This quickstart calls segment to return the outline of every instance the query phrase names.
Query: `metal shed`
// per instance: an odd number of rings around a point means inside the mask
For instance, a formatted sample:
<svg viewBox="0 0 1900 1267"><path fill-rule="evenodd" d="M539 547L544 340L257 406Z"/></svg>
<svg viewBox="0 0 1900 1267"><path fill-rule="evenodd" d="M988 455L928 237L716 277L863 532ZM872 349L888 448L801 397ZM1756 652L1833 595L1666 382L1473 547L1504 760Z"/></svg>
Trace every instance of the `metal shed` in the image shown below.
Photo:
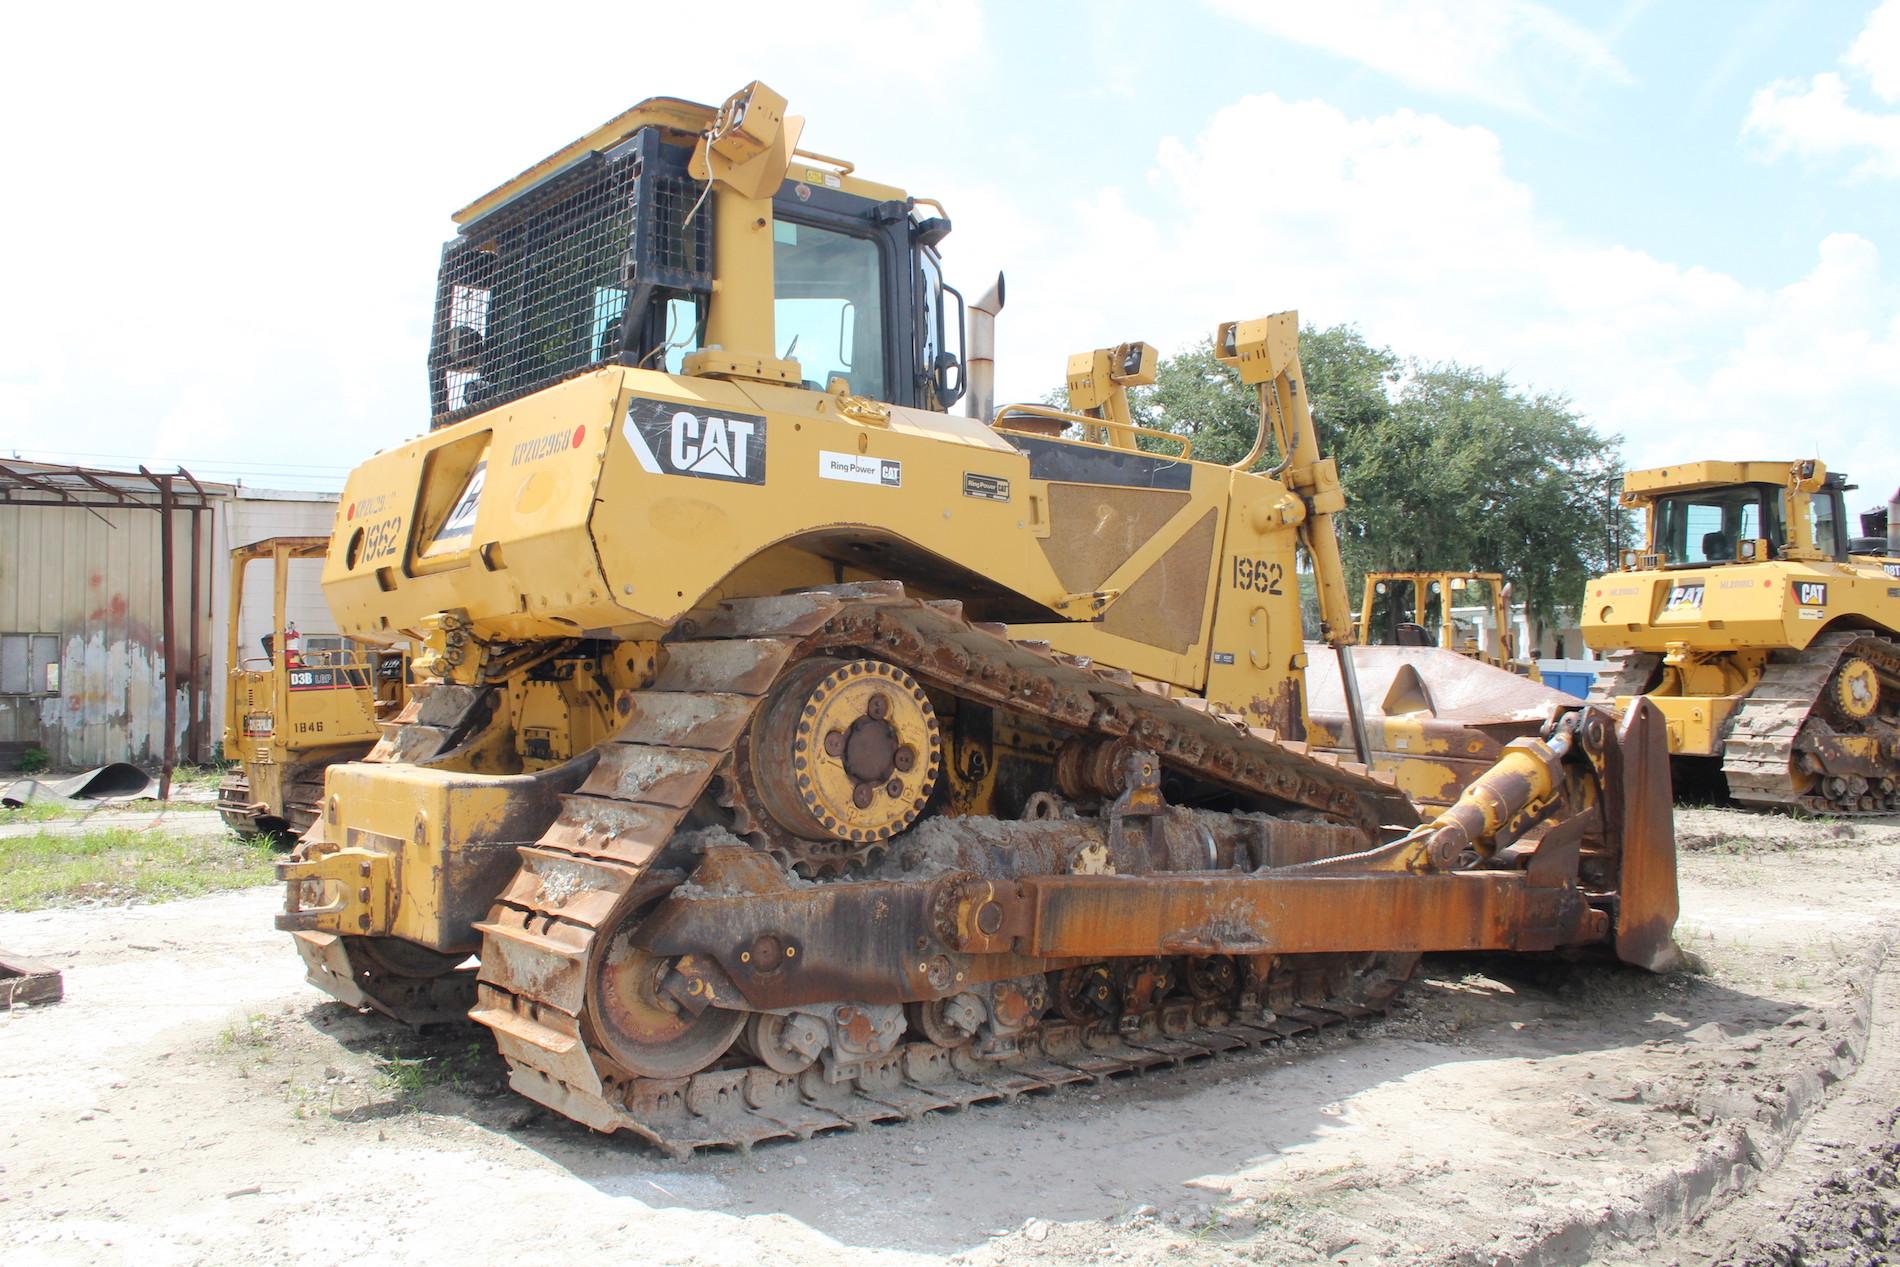
<svg viewBox="0 0 1900 1267"><path fill-rule="evenodd" d="M178 761L208 761L221 737L228 560L230 545L276 534L328 534L335 513L335 494L262 491L196 479L187 472L114 471L0 459L0 770L25 748L42 748L55 768L80 769L120 760L159 770L169 753ZM295 613L301 632L320 635L334 629L312 576L301 578Z"/></svg>

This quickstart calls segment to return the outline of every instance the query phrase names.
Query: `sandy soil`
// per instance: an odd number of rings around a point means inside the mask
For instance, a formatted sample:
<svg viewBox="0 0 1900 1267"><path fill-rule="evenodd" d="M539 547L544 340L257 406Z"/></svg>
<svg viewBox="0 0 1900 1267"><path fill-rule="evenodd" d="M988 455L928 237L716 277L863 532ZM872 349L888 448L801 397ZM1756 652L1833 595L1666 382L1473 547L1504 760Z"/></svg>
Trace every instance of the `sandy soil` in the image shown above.
<svg viewBox="0 0 1900 1267"><path fill-rule="evenodd" d="M1702 970L1658 979L1616 967L1434 958L1392 1017L1266 1053L848 1135L672 1164L631 1141L600 1138L508 1094L483 1032L471 1026L421 1037L339 1007L302 983L297 959L270 925L277 891L260 889L156 906L0 916L0 945L66 968L65 1003L0 1015L0 1259L10 1262L264 1263L558 1261L567 1254L680 1264L878 1262L1499 1263L1879 1261L1896 1197L1900 984L1881 975L1900 922L1900 826L1802 824L1723 811L1684 812L1682 941Z"/></svg>

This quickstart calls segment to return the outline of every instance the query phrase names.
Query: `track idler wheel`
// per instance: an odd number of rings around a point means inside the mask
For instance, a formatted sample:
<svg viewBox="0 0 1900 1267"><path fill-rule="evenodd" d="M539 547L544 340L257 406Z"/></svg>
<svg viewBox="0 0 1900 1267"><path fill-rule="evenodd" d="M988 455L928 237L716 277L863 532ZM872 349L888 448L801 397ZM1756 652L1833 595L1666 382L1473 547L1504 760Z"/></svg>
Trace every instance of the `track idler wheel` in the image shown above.
<svg viewBox="0 0 1900 1267"><path fill-rule="evenodd" d="M795 844L788 848L793 860L827 870L840 869L844 860L868 855L873 847L911 826L922 813L940 775L942 756L939 721L923 687L904 670L880 660L816 657L797 666L771 691L749 743L749 780L764 811L782 831L805 841L831 842L844 848L803 849Z"/></svg>
<svg viewBox="0 0 1900 1267"><path fill-rule="evenodd" d="M1209 1002L1226 998L1239 987L1240 973L1236 962L1231 956L1194 956L1183 960L1182 973L1187 991L1198 1001Z"/></svg>
<svg viewBox="0 0 1900 1267"><path fill-rule="evenodd" d="M1843 717L1855 721L1865 721L1875 715L1881 704L1879 675L1874 666L1864 659L1856 657L1849 659L1839 667L1829 687L1833 703Z"/></svg>
<svg viewBox="0 0 1900 1267"><path fill-rule="evenodd" d="M606 1056L629 1074L658 1078L685 1077L707 1067L727 1051L746 1023L746 1014L706 1005L696 1013L666 988L672 964L668 958L651 954L633 941L641 920L636 916L625 920L607 942L590 972L587 1009L594 1039Z"/></svg>

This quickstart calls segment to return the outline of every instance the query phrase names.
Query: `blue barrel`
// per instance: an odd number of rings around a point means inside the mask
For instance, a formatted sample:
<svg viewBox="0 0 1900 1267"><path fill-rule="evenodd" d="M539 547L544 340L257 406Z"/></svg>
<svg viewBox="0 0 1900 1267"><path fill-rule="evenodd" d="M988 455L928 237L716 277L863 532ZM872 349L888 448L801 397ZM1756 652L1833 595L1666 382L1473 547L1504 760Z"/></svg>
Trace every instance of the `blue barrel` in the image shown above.
<svg viewBox="0 0 1900 1267"><path fill-rule="evenodd" d="M1558 691L1572 695L1580 699L1587 698L1595 677L1595 673L1583 672L1553 671L1545 670L1541 675L1544 684Z"/></svg>

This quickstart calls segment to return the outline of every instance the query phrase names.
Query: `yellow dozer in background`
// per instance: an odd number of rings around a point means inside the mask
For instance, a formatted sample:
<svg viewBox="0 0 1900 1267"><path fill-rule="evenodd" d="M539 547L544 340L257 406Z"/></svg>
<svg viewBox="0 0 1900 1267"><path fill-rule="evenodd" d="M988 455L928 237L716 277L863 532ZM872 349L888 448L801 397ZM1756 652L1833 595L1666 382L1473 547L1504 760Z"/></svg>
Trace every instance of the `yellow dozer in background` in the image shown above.
<svg viewBox="0 0 1900 1267"><path fill-rule="evenodd" d="M1465 571L1379 571L1364 574L1363 595L1356 622L1357 642L1364 646L1434 646L1539 680L1534 662L1520 655L1510 610L1511 586L1500 573Z"/></svg>
<svg viewBox="0 0 1900 1267"><path fill-rule="evenodd" d="M1385 1006L1425 949L1599 947L1646 966L1668 961L1676 902L1667 773L1655 714L1572 708L1508 750L1456 807L1432 819L1363 765L1308 751L1297 556L1317 570L1325 639L1345 647L1351 622L1332 519L1344 500L1309 417L1293 313L1219 325L1215 347L1262 399L1261 442L1237 468L1194 461L1189 440L1129 423L1125 389L1152 368L1142 344L1082 354L1069 368L1078 413L989 404L997 284L968 306L941 278L944 209L798 147L801 121L757 83L715 108L665 98L644 101L466 208L443 255L430 364L433 429L364 463L350 476L323 583L345 633L423 642L412 703L366 761L329 767L324 814L286 864L283 915L314 982L341 1000L414 1022L467 1013L493 1033L518 1091L596 1129L632 1131L677 1154L897 1118L1253 1045ZM1272 441L1284 458L1270 475L1247 470Z"/></svg>
<svg viewBox="0 0 1900 1267"><path fill-rule="evenodd" d="M1678 789L1723 791L1741 804L1835 814L1890 813L1900 808L1900 641L1900 516L1888 517L1888 540L1860 543L1869 553L1853 554L1842 496L1851 485L1817 461L1701 462L1629 473L1622 504L1643 514L1645 548L1626 552L1621 571L1594 580L1587 589L1581 628L1588 646L1614 655L1593 689L1592 700L1622 708L1645 697L1665 716Z"/></svg>
<svg viewBox="0 0 1900 1267"><path fill-rule="evenodd" d="M229 664L222 751L232 765L219 785L218 807L227 825L244 835L300 835L320 814L324 770L335 762L362 759L380 737L379 723L394 718L406 699L408 654L401 648L306 648L287 615L287 592L294 565L301 562L315 572L326 555L329 537L278 537L238 547L231 552L231 582L227 636ZM240 631L247 570L252 563L270 564L272 583L271 632L260 639L261 656L245 655Z"/></svg>

